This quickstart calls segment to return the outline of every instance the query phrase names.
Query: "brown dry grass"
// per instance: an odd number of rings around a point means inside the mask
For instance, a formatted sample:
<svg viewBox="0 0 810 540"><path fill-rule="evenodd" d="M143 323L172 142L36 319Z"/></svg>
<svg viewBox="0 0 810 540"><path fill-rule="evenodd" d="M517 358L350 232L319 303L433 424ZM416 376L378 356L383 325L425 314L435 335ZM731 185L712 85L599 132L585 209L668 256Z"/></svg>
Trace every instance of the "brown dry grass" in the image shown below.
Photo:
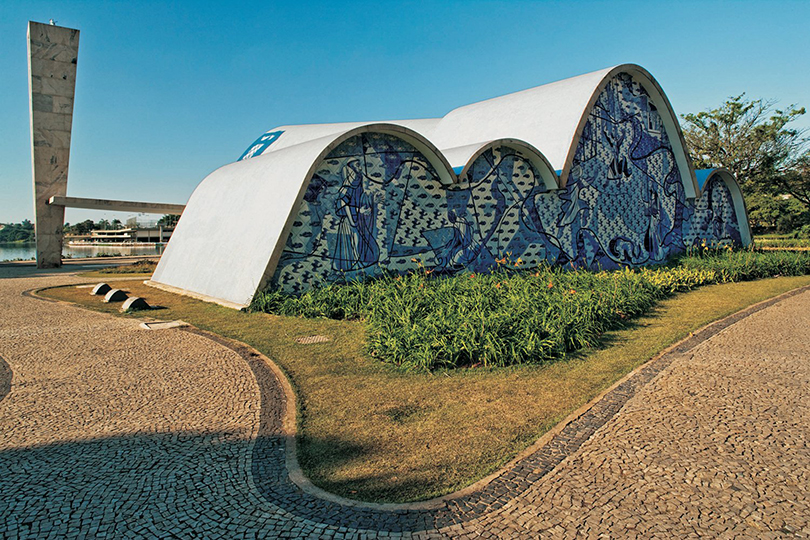
<svg viewBox="0 0 810 540"><path fill-rule="evenodd" d="M159 260L146 259L148 260L139 260L135 262L116 266L107 267L87 272L80 275L87 277L131 277L139 277L143 276L147 278L151 276L157 265Z"/></svg>
<svg viewBox="0 0 810 540"><path fill-rule="evenodd" d="M630 327L604 335L601 348L584 352L568 360L548 365L493 369L471 369L432 373L404 373L367 357L363 352L363 323L304 319L244 313L148 287L137 281L118 282L118 286L163 309L139 315L184 320L200 328L248 343L271 358L287 373L297 393L299 416L299 461L305 473L317 486L347 497L380 502L420 500L452 492L487 475L519 453L565 417L659 351L707 323L788 290L810 283L810 275L710 286L663 301L654 312L633 322ZM116 306L104 304L85 289L66 287L46 290L44 295L119 315ZM294 339L312 335L327 335L331 342L300 346Z"/></svg>

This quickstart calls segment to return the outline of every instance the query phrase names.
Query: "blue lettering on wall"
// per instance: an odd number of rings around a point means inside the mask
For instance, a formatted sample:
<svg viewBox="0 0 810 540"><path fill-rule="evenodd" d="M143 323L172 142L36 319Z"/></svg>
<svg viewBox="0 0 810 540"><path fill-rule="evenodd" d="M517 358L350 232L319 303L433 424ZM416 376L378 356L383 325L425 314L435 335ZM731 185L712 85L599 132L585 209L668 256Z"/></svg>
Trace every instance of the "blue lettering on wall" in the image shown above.
<svg viewBox="0 0 810 540"><path fill-rule="evenodd" d="M285 132L281 130L279 131L275 131L267 132L260 137L255 141L248 148L237 161L239 161L253 157L262 153Z"/></svg>

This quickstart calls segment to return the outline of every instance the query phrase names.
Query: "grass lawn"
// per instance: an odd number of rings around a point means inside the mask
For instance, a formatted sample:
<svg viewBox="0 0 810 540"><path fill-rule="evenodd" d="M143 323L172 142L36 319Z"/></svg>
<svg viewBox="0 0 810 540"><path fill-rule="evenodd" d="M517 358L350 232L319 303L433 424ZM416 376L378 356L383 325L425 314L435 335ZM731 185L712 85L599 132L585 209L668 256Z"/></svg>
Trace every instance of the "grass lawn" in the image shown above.
<svg viewBox="0 0 810 540"><path fill-rule="evenodd" d="M356 499L381 502L400 502L426 499L457 490L493 472L539 438L561 420L662 349L708 323L757 302L810 283L810 275L708 286L661 301L653 311L632 321L628 327L604 334L600 348L587 349L555 363L497 368L480 368L411 373L371 358L363 352L365 334L362 322L299 318L241 312L148 287L139 280L120 282L115 285L161 309L138 315L166 319L182 319L198 327L250 344L276 362L287 374L298 396L298 459L303 470L313 483L331 492ZM72 286L45 290L41 294L119 316L118 305L106 304L83 289ZM302 345L295 342L298 336L327 335L331 342Z"/></svg>
<svg viewBox="0 0 810 540"><path fill-rule="evenodd" d="M157 265L157 260L151 260L147 259L138 261L133 263L103 268L80 274L85 277L97 277L104 278L127 277L149 279L153 273Z"/></svg>
<svg viewBox="0 0 810 540"><path fill-rule="evenodd" d="M766 234L768 235L755 235L754 242L758 248L771 249L785 249L810 250L810 238L795 238L791 235Z"/></svg>

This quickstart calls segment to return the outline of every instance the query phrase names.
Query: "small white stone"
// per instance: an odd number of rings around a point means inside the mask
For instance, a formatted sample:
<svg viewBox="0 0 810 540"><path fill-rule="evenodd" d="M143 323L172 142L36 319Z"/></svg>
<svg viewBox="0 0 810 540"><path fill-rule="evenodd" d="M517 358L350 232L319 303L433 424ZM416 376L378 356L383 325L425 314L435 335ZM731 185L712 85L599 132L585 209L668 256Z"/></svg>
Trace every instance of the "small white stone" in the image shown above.
<svg viewBox="0 0 810 540"><path fill-rule="evenodd" d="M129 297L124 303L121 308L121 311L147 310L152 308L149 305L143 298L139 297Z"/></svg>

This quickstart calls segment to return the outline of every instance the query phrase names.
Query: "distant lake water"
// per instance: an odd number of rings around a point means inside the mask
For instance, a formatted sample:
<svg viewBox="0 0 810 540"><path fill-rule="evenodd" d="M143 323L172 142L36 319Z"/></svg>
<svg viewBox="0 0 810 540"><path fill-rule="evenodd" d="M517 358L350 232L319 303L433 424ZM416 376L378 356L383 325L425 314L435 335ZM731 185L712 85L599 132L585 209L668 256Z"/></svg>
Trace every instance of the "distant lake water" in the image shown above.
<svg viewBox="0 0 810 540"><path fill-rule="evenodd" d="M150 246L118 246L114 245L108 246L70 246L66 244L63 247L63 258L75 258L94 257L106 255L121 256L144 255L161 255L166 245ZM0 243L0 261L19 260L29 260L35 258L35 243Z"/></svg>

